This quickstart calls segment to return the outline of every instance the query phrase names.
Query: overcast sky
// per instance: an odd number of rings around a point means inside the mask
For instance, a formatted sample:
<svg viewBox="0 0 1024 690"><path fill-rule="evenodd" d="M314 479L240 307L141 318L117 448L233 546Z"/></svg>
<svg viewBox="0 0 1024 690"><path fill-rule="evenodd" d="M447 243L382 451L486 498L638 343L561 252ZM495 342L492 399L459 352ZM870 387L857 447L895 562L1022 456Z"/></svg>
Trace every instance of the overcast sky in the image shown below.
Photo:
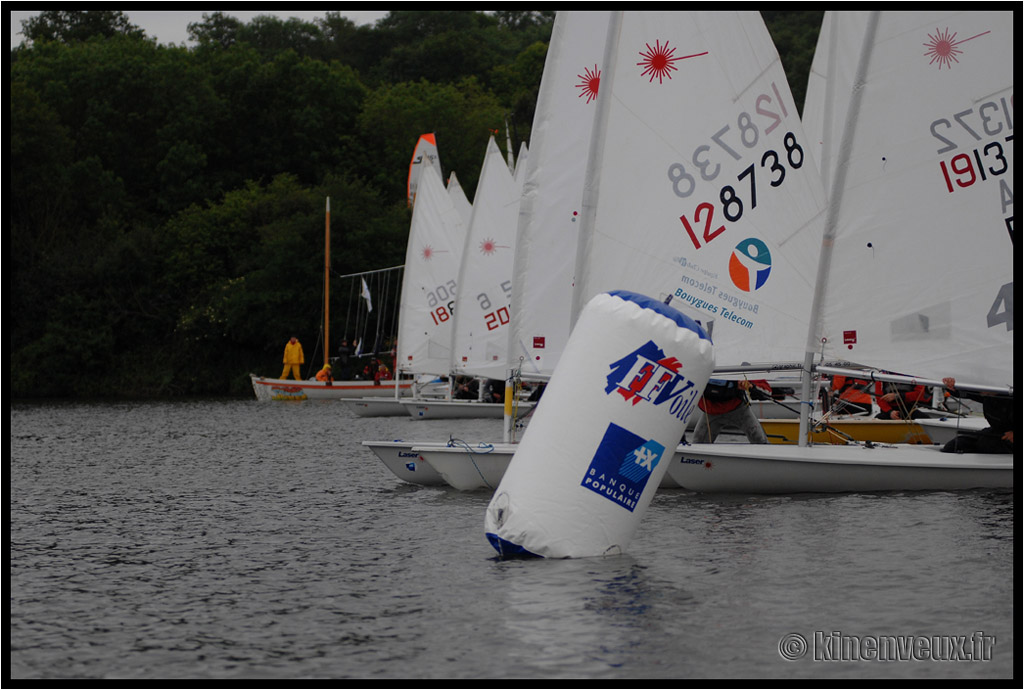
<svg viewBox="0 0 1024 690"><path fill-rule="evenodd" d="M139 11L123 10L131 23L144 30L148 38L155 38L160 44L179 44L187 42L187 28L188 24L202 21L203 14L212 14L215 10L205 11L178 10L172 11ZM370 24L387 15L389 11L347 11L328 9L301 11L277 11L265 10L251 11L221 10L224 14L234 17L246 24L258 15L276 15L285 19L294 17L307 21L325 17L328 11L339 11L357 24ZM11 49L19 44L25 39L21 33L22 21L38 15L41 11L10 11L11 39Z"/></svg>

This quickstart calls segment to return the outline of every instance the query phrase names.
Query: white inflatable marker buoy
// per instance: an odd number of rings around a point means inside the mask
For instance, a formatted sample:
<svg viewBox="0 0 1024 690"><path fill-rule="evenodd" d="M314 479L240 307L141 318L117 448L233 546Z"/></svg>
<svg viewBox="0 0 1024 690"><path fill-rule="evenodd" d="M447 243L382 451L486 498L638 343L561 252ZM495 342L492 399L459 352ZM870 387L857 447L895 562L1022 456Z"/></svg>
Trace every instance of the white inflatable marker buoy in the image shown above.
<svg viewBox="0 0 1024 690"><path fill-rule="evenodd" d="M587 557L625 552L671 460L690 415L714 368L712 343L699 323L657 300L624 290L596 295L582 311L564 351L516 451L485 513L485 533L500 556Z"/></svg>

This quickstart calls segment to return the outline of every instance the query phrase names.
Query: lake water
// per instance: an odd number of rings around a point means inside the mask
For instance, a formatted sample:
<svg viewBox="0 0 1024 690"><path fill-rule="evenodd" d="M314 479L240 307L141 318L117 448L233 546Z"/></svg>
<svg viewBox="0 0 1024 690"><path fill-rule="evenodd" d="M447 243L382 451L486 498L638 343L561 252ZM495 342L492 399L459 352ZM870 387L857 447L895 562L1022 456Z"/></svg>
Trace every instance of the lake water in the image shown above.
<svg viewBox="0 0 1024 690"><path fill-rule="evenodd" d="M15 679L585 679L1012 679L1015 654L1015 494L991 491L785 496L702 496L679 490L657 493L626 555L604 559L499 561L483 532L488 493L409 485L394 477L361 442L394 438L500 440L501 420L442 421L356 418L336 403L268 403L236 401L12 404L9 500L9 677Z"/></svg>

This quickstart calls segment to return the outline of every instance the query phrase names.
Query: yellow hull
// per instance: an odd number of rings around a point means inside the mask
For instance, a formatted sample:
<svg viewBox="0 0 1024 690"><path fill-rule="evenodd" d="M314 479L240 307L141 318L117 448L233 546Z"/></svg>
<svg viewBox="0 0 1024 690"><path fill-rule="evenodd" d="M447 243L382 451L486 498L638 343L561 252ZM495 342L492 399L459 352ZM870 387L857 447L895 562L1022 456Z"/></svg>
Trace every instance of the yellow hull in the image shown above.
<svg viewBox="0 0 1024 690"><path fill-rule="evenodd" d="M879 420L866 418L834 420L826 427L816 427L811 430L810 436L811 442L844 445L852 441L868 441L891 444L933 444L932 439L922 426L914 422ZM799 434L799 420L781 419L768 419L761 422L770 443L796 445Z"/></svg>

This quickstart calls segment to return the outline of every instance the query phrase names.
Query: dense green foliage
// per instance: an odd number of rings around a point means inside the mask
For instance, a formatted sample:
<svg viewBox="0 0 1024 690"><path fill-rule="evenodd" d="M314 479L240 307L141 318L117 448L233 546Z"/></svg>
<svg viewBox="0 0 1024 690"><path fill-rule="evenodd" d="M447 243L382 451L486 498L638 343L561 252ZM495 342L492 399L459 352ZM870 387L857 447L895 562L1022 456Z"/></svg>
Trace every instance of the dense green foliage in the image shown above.
<svg viewBox="0 0 1024 690"><path fill-rule="evenodd" d="M333 11L313 23L262 16L247 24L218 12L189 27L194 47L159 45L117 11L46 11L23 25L27 43L11 52L7 223L14 299L8 322L13 344L11 366L15 396L249 395L248 371L277 376L284 343L293 332L307 345L318 340L322 295L324 198L332 198L332 271L338 275L402 264L410 215L405 203L406 171L414 142L424 131L436 133L444 172L455 171L471 199L490 133L509 129L515 150L529 135L553 12L394 11L374 26L357 26ZM773 11L765 14L800 104L822 13Z"/></svg>

